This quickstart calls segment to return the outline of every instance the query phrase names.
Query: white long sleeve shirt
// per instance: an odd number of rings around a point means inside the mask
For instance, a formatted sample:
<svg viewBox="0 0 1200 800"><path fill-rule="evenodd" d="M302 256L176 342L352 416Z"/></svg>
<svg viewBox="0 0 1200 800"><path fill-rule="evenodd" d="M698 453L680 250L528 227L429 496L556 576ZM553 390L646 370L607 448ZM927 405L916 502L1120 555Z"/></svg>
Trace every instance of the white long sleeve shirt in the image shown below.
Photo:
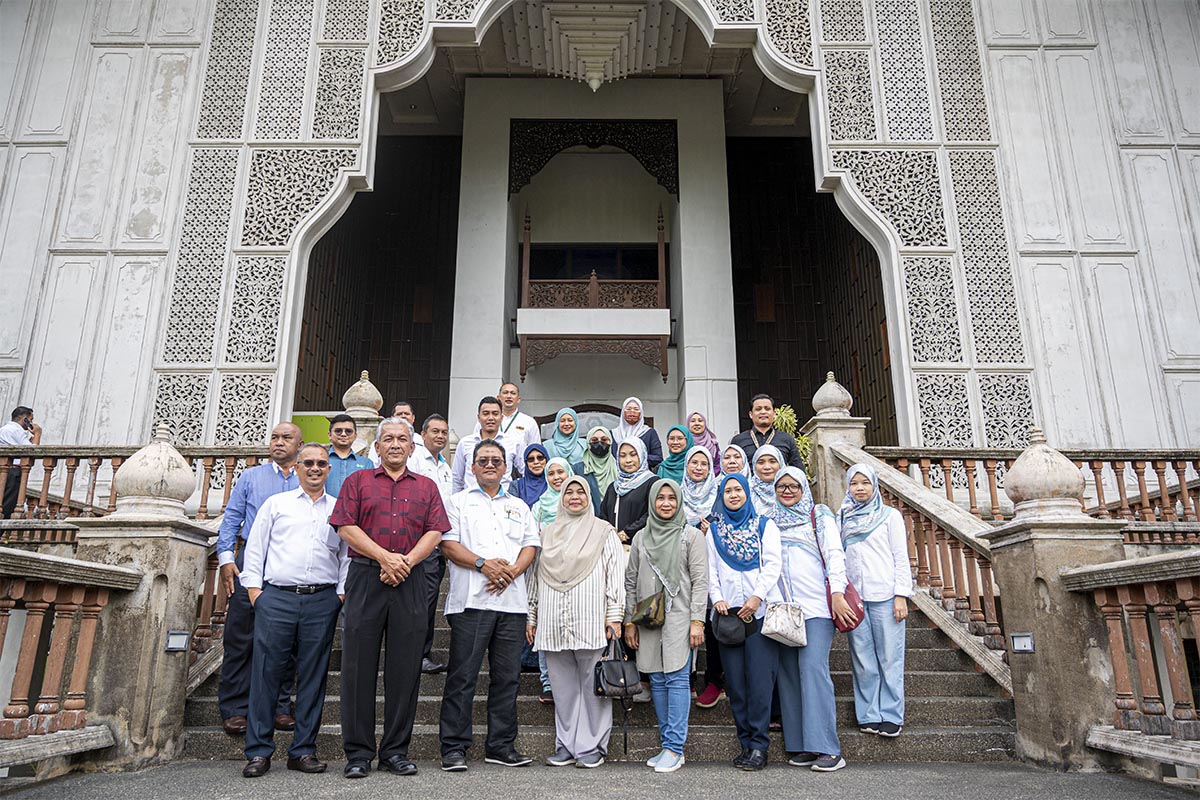
<svg viewBox="0 0 1200 800"><path fill-rule="evenodd" d="M453 493L453 476L451 468L441 452L435 457L426 447L415 448L413 453L407 461L407 469L431 479L437 484L444 507L449 508L449 500Z"/></svg>
<svg viewBox="0 0 1200 800"><path fill-rule="evenodd" d="M897 596L912 597L913 587L907 544L907 534L902 515L895 508L890 508L885 522L864 539L850 545L846 549L846 570L848 578L855 586L864 601L875 602L890 600Z"/></svg>
<svg viewBox="0 0 1200 800"><path fill-rule="evenodd" d="M334 584L338 594L345 594L345 581L349 566L348 547L328 521L337 499L326 493L314 501L301 489L293 489L269 497L260 507L247 539L240 579L243 587L262 589L264 582L279 586Z"/></svg>
<svg viewBox="0 0 1200 800"><path fill-rule="evenodd" d="M825 591L825 572L820 557L805 545L785 543L783 548L780 598L801 604L805 618L831 618ZM819 523L820 533L816 540L827 565L831 593L844 593L847 580L845 564L837 520L831 511L822 505L817 507L816 515ZM811 526L807 525L802 529L806 535Z"/></svg>
<svg viewBox="0 0 1200 800"><path fill-rule="evenodd" d="M465 489L476 489L478 485L471 466L473 462L475 446L482 440L480 435L476 433L468 436L461 440L454 455L452 471L453 478L452 483L453 492L456 493ZM506 464L501 481L501 486L506 492L510 484L512 471L517 462L514 452L505 445Z"/></svg>
<svg viewBox="0 0 1200 800"><path fill-rule="evenodd" d="M766 603L780 600L778 585L781 569L781 544L779 527L772 521L768 520L763 531L759 568L742 572L731 568L720 556L714 543L715 530L711 527L707 539L709 574L709 596L714 605L719 602L725 602L732 608L742 607L753 595L763 600L755 615L760 618L765 614Z"/></svg>

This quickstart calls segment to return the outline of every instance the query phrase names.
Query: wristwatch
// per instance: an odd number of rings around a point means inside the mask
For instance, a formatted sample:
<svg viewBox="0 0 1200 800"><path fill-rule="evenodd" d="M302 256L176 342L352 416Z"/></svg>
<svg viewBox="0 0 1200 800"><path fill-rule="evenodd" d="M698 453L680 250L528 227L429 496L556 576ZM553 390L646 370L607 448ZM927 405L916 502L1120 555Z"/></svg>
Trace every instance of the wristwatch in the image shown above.
<svg viewBox="0 0 1200 800"><path fill-rule="evenodd" d="M475 560L475 569L481 572L483 567L486 562L481 556Z"/></svg>

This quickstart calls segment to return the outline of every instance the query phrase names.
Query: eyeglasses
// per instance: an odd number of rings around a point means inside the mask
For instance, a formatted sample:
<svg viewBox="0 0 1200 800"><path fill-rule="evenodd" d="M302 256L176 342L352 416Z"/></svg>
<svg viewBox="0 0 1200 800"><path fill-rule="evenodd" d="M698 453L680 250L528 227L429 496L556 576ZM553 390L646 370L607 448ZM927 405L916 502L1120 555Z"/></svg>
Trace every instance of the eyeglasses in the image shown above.
<svg viewBox="0 0 1200 800"><path fill-rule="evenodd" d="M307 459L301 461L301 464L306 468L317 467L321 469L329 468L329 460Z"/></svg>
<svg viewBox="0 0 1200 800"><path fill-rule="evenodd" d="M354 434L356 431L352 428L343 428L339 429L332 429L331 433L335 435L345 435Z"/></svg>
<svg viewBox="0 0 1200 800"><path fill-rule="evenodd" d="M543 462L547 460L546 458L539 453L534 453L529 455L526 460L529 462Z"/></svg>
<svg viewBox="0 0 1200 800"><path fill-rule="evenodd" d="M799 485L779 484L776 487L778 493L787 494L793 494L801 490Z"/></svg>
<svg viewBox="0 0 1200 800"><path fill-rule="evenodd" d="M505 463L505 459L500 457L487 457L476 459L474 463L480 466L503 466Z"/></svg>

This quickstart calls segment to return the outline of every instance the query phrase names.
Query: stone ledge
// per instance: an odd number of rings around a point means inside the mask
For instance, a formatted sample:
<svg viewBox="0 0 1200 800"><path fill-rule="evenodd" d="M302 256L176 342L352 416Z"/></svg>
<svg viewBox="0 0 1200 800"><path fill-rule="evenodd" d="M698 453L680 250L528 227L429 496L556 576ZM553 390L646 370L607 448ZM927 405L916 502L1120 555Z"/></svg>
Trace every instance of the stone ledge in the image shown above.
<svg viewBox="0 0 1200 800"><path fill-rule="evenodd" d="M143 577L142 572L134 569L30 552L6 547L0 547L0 574L32 580L40 580L63 584L102 587L120 590L133 590L139 586Z"/></svg>
<svg viewBox="0 0 1200 800"><path fill-rule="evenodd" d="M1175 552L1124 560L1100 565L1063 570L1060 575L1064 587L1071 591L1081 592L1115 586L1173 580L1183 578L1200 576L1200 552Z"/></svg>
<svg viewBox="0 0 1200 800"><path fill-rule="evenodd" d="M1119 730L1111 726L1092 726L1087 736L1086 743L1089 747L1132 757L1149 759L1158 762L1200 768L1200 741L1192 741L1176 739L1168 736L1156 736L1146 735L1139 732Z"/></svg>
<svg viewBox="0 0 1200 800"><path fill-rule="evenodd" d="M50 758L59 757L110 747L116 743L109 727L98 725L75 730L61 731L49 734L30 736L24 739L0 741L0 767L7 767L37 762Z"/></svg>
<svg viewBox="0 0 1200 800"><path fill-rule="evenodd" d="M948 615L938 602L927 594L924 589L917 589L910 598L922 613L945 634L985 672L1011 696L1013 692L1011 669L996 652L985 646L980 638L969 633L966 627Z"/></svg>

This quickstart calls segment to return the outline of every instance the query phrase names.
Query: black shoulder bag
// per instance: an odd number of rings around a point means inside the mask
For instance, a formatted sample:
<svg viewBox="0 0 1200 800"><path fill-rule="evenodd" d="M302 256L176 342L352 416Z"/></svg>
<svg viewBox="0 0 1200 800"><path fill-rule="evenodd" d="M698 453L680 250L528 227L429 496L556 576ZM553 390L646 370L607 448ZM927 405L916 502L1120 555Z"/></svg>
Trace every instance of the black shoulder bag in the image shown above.
<svg viewBox="0 0 1200 800"><path fill-rule="evenodd" d="M628 715L632 708L631 698L640 693L640 676L635 662L629 660L619 636L614 636L609 642L606 652L596 664L594 670L594 695L622 701L622 732L625 755L628 755Z"/></svg>

